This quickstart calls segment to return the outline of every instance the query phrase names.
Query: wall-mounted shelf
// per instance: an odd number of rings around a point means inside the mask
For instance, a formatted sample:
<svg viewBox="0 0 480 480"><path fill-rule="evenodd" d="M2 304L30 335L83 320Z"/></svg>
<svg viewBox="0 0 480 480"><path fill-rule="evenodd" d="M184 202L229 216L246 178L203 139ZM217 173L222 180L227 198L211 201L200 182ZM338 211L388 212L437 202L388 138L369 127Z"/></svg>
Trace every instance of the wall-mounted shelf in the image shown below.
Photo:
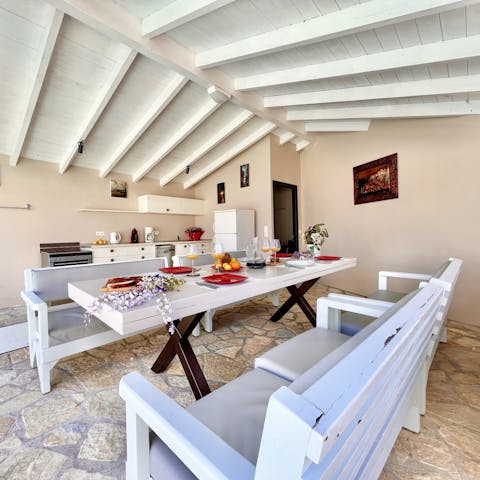
<svg viewBox="0 0 480 480"><path fill-rule="evenodd" d="M107 213L144 213L137 210L131 210L115 209L111 209L91 208L85 208L77 210L80 212L93 212L102 213L100 212Z"/></svg>

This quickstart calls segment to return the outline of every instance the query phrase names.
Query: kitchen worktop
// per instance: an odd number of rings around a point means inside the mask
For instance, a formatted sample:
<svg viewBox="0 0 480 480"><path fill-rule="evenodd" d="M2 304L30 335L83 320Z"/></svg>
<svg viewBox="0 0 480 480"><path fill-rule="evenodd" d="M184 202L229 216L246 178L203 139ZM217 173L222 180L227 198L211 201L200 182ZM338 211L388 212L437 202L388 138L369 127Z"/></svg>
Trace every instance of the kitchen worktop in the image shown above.
<svg viewBox="0 0 480 480"><path fill-rule="evenodd" d="M200 243L208 243L212 242L212 239L206 239L196 240L192 241L187 239L175 240L160 240L153 242L142 242L136 243L124 242L113 244L109 243L105 244L83 243L80 246L83 248L99 247L120 246L124 246L128 245L133 246L138 246L161 245L169 244Z"/></svg>

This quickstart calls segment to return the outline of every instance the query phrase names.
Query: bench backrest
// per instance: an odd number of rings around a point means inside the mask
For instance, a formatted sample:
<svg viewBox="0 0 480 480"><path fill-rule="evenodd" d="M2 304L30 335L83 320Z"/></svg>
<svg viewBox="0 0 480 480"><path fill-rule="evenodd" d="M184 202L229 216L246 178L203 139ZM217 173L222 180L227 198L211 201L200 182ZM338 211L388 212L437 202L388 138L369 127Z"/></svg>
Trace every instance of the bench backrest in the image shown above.
<svg viewBox="0 0 480 480"><path fill-rule="evenodd" d="M326 357L303 375L318 374L317 378L301 393L295 392L294 381L290 387L283 387L273 394L269 402L256 469L255 479L288 478L302 478L302 471L306 478L377 478L380 473L404 421L415 379L425 361L426 353L432 340L432 333L439 320L438 314L444 289L441 285L430 284L416 292L396 310L385 318L380 317L374 323L378 323L363 340L334 365L324 370L321 362L328 361ZM356 341L354 336L345 343Z"/></svg>
<svg viewBox="0 0 480 480"><path fill-rule="evenodd" d="M68 283L70 282L100 278L109 278L158 271L158 269L168 265L166 257L158 257L160 258L109 263L107 264L95 264L27 269L24 272L25 284L25 290L34 292L45 301L63 300L68 298Z"/></svg>
<svg viewBox="0 0 480 480"><path fill-rule="evenodd" d="M215 261L211 254L200 254L195 261L194 265L196 266L213 265ZM191 259L188 259L187 256L181 256L177 255L172 257L172 264L175 266L191 266ZM244 251L237 251L229 252L231 257L240 258L245 257L247 251L243 250Z"/></svg>

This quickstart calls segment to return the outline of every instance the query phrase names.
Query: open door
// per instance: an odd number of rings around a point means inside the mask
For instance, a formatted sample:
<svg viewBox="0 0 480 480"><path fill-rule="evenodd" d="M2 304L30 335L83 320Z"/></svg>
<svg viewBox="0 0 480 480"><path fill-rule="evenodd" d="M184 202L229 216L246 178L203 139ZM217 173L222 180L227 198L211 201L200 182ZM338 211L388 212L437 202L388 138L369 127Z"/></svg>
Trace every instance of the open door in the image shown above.
<svg viewBox="0 0 480 480"><path fill-rule="evenodd" d="M298 238L298 213L297 190L297 186L277 181L273 181L273 197L274 219L274 237L279 239L281 244L281 252L286 253L293 253L297 251L299 247Z"/></svg>

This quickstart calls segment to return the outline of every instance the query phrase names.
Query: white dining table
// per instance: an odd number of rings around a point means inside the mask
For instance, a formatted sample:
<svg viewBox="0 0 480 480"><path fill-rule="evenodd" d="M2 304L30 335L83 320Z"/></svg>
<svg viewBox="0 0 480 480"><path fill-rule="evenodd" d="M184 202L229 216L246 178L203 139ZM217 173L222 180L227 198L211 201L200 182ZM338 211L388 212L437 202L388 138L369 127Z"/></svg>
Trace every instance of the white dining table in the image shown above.
<svg viewBox="0 0 480 480"><path fill-rule="evenodd" d="M193 330L207 310L220 308L233 303L244 301L251 298L285 288L290 292L290 296L274 314L270 320L277 321L295 304L299 306L313 325L315 325L315 312L303 295L322 277L356 266L356 258L342 258L334 261L317 261L312 265L301 268L289 266L284 262L260 269L243 268L238 272L231 272L246 277L243 282L225 285L213 284L216 289L204 283L203 277L215 273L210 266L202 267L197 277L182 276L187 282L176 291L169 291L166 295L172 307L176 328L152 367L153 371L157 373L165 370L176 355L178 355L194 394L197 399L209 393L210 389L188 339ZM94 315L121 335L132 334L163 324L156 300L152 299L127 311L118 311L101 302ZM90 309L101 293L101 288L106 284L106 278L68 283L68 296L85 309Z"/></svg>

